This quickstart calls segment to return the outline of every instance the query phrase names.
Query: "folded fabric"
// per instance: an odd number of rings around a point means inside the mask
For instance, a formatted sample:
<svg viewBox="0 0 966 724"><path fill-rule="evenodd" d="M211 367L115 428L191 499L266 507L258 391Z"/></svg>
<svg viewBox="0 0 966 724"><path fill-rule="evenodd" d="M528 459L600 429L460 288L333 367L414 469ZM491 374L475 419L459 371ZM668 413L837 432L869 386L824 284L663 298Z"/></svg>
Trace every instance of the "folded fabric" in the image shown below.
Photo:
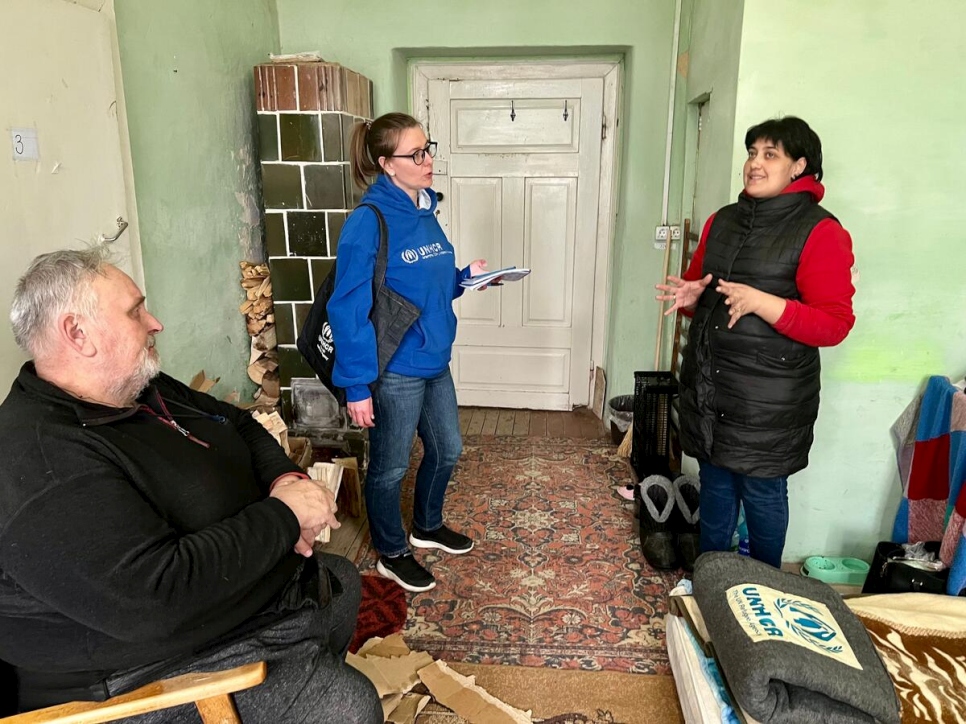
<svg viewBox="0 0 966 724"><path fill-rule="evenodd" d="M759 722L806 724L860 722L896 724L900 721L899 703L890 678L865 629L835 591L821 581L786 573L749 558L731 553L705 553L696 562L693 580L694 594L704 618L722 672L740 706Z"/></svg>
<svg viewBox="0 0 966 724"><path fill-rule="evenodd" d="M924 593L869 595L850 599L846 602L865 625L891 676L902 703L903 724L918 722L931 722L941 724L966 721L966 639L966 598Z"/></svg>

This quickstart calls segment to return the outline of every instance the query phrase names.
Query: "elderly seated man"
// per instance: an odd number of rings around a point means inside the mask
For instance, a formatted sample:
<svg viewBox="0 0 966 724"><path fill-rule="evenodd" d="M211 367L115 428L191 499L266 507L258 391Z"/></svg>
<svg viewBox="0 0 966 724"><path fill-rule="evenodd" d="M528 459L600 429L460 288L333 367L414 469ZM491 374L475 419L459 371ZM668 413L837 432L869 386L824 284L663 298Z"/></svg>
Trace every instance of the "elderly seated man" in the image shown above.
<svg viewBox="0 0 966 724"><path fill-rule="evenodd" d="M234 695L245 724L291 722L383 722L382 711L372 683L344 663L354 630L361 592L359 574L346 558L312 552L313 539L325 524L337 527L333 495L299 471L269 434L247 412L194 391L161 372L154 338L162 329L135 283L96 249L53 252L36 258L16 287L10 317L17 342L30 356L0 408L0 656L15 671L21 712L71 700L102 700L157 679L193 671L218 670L258 660L267 661L268 676L264 684ZM136 718L136 722L198 722L193 708L181 707Z"/></svg>

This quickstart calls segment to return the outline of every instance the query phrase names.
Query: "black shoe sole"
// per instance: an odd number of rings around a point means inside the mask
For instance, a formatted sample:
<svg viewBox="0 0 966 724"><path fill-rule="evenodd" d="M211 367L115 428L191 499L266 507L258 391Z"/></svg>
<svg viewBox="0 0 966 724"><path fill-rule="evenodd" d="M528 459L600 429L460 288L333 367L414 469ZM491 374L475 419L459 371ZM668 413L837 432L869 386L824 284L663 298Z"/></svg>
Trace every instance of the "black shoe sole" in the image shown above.
<svg viewBox="0 0 966 724"><path fill-rule="evenodd" d="M408 539L410 544L417 548L430 549L439 549L451 554L458 555L470 552L474 548L474 544L471 540L469 547L462 549L456 549L448 547L436 541L418 538L415 534L411 533Z"/></svg>
<svg viewBox="0 0 966 724"><path fill-rule="evenodd" d="M411 592L423 592L433 589L436 585L436 581L432 580L430 583L424 586L418 586L408 582L398 576L389 569L383 565L381 560L376 563L376 571L384 577L394 581L404 589Z"/></svg>

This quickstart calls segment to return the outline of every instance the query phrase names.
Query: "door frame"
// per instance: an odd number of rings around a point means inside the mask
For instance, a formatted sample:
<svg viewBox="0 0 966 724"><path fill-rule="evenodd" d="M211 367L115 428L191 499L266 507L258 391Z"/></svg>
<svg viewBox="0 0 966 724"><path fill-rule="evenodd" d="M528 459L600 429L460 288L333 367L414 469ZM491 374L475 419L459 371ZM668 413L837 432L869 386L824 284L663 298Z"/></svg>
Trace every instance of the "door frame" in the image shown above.
<svg viewBox="0 0 966 724"><path fill-rule="evenodd" d="M139 228L138 206L136 201L132 151L123 82L115 8L116 0L62 0L67 4L72 4L101 15L105 18L109 26L115 94L115 105L111 112L116 115L125 192L126 209L124 217L128 224L124 232L130 244L130 263L133 279L145 294L143 258Z"/></svg>
<svg viewBox="0 0 966 724"><path fill-rule="evenodd" d="M612 257L617 214L620 165L623 61L619 59L594 59L567 58L548 60L476 60L468 61L413 59L409 62L410 107L412 115L428 129L432 129L432 119L428 116L430 80L496 80L511 77L515 80L542 80L599 78L603 80L603 124L601 146L601 167L598 202L590 368L588 372L588 406L592 406L598 381L595 369L603 366L607 340L612 278Z"/></svg>

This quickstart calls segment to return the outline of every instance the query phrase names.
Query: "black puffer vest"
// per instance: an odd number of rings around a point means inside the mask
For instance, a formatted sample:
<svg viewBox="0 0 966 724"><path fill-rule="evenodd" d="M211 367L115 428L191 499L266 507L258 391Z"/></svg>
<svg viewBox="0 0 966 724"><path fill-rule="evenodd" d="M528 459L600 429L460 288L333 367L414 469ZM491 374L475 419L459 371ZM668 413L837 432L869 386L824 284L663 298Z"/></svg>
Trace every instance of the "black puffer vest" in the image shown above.
<svg viewBox="0 0 966 724"><path fill-rule="evenodd" d="M730 331L728 307L715 288L719 279L748 285L786 299L799 300L796 275L802 250L814 226L832 215L820 207L810 193L791 193L759 201L742 195L737 203L720 209L712 223L706 243L702 275L713 274L713 280L700 298L691 324L681 372L681 440L684 451L698 459L754 477L785 477L806 467L819 403L820 362L818 349L799 343L781 334L755 314L742 317Z"/></svg>

